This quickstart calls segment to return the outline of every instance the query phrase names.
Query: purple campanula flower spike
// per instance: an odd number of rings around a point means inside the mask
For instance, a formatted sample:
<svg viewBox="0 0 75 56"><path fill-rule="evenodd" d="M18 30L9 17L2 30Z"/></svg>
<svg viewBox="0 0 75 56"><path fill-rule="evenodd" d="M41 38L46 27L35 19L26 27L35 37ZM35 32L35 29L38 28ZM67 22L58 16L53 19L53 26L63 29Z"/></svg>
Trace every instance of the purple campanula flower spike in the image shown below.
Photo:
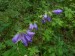
<svg viewBox="0 0 75 56"><path fill-rule="evenodd" d="M60 9L55 10L51 11L56 14L58 14L62 13L62 10Z"/></svg>
<svg viewBox="0 0 75 56"><path fill-rule="evenodd" d="M16 34L13 38L12 40L15 44L16 43L21 40L20 38L20 34Z"/></svg>

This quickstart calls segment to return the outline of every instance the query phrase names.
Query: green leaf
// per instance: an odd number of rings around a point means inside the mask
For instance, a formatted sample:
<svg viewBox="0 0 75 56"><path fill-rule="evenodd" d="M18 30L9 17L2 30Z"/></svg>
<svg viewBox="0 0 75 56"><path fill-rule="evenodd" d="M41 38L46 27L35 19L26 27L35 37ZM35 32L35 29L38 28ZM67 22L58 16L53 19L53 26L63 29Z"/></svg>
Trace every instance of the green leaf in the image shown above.
<svg viewBox="0 0 75 56"><path fill-rule="evenodd" d="M30 56L32 56L39 52L38 48L36 47L31 47L29 48L28 48Z"/></svg>

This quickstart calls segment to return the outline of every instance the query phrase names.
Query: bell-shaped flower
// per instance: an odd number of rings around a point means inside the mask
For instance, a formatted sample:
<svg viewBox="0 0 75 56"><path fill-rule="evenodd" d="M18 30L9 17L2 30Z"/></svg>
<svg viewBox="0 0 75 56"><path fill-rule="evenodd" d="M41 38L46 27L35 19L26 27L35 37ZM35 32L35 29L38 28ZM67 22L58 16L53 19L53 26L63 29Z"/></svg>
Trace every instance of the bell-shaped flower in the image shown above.
<svg viewBox="0 0 75 56"><path fill-rule="evenodd" d="M28 46L28 43L31 42L32 42L33 35L36 33L30 31L29 29L26 33L27 34L24 33L16 34L12 39L13 42L16 43L19 41L23 41L21 42L26 46Z"/></svg>
<svg viewBox="0 0 75 56"><path fill-rule="evenodd" d="M51 11L56 14L60 14L64 11L60 10L62 9L59 9Z"/></svg>
<svg viewBox="0 0 75 56"><path fill-rule="evenodd" d="M25 34L23 33L19 34L17 34L13 37L12 41L15 43L19 42L17 41L22 41L22 42L26 47L28 45L27 41L25 37Z"/></svg>
<svg viewBox="0 0 75 56"><path fill-rule="evenodd" d="M29 29L32 30L34 29L34 26L31 22L29 25Z"/></svg>
<svg viewBox="0 0 75 56"><path fill-rule="evenodd" d="M27 34L31 36L32 36L36 33L29 31L31 30L27 30Z"/></svg>
<svg viewBox="0 0 75 56"><path fill-rule="evenodd" d="M29 31L30 30L36 29L37 31L38 27L36 23L33 23L35 24L30 23L29 27Z"/></svg>
<svg viewBox="0 0 75 56"><path fill-rule="evenodd" d="M17 34L13 37L12 41L15 43L16 43L21 40L20 35L21 34Z"/></svg>
<svg viewBox="0 0 75 56"><path fill-rule="evenodd" d="M21 38L22 43L26 46L28 46L28 42L26 38L26 35L24 33L24 37Z"/></svg>
<svg viewBox="0 0 75 56"><path fill-rule="evenodd" d="M37 31L38 27L36 23L35 24L34 22L34 27Z"/></svg>
<svg viewBox="0 0 75 56"><path fill-rule="evenodd" d="M48 21L49 23L51 20L51 18L46 14L44 15L43 16L42 23L44 23Z"/></svg>

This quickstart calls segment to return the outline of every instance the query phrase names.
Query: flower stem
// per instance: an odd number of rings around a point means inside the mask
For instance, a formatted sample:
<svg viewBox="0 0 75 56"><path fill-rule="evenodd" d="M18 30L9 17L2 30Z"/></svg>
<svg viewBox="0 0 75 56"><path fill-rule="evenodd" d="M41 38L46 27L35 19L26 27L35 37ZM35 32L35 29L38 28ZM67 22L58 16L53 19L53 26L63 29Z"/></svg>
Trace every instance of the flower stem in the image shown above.
<svg viewBox="0 0 75 56"><path fill-rule="evenodd" d="M19 54L19 56L21 56L20 49L19 51L18 42L17 44L17 50Z"/></svg>

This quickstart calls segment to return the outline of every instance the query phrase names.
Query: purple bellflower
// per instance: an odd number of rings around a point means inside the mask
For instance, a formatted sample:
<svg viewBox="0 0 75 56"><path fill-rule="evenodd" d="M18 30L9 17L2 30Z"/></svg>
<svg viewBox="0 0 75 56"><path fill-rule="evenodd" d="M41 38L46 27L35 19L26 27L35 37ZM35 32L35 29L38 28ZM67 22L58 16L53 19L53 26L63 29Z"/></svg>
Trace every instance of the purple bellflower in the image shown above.
<svg viewBox="0 0 75 56"><path fill-rule="evenodd" d="M38 27L36 23L35 24L34 22L34 27L37 31Z"/></svg>
<svg viewBox="0 0 75 56"><path fill-rule="evenodd" d="M46 14L44 15L43 16L42 23L45 23L46 21L50 22L51 20L51 18Z"/></svg>
<svg viewBox="0 0 75 56"><path fill-rule="evenodd" d="M31 22L29 25L29 29L32 30L34 29L34 26Z"/></svg>
<svg viewBox="0 0 75 56"><path fill-rule="evenodd" d="M26 46L28 46L28 43L33 41L32 40L32 39L35 33L30 31L29 29L26 34L24 33L17 34L13 37L12 41L16 44L18 41L22 41L22 43Z"/></svg>
<svg viewBox="0 0 75 56"><path fill-rule="evenodd" d="M37 31L38 27L36 23L34 23L34 24L30 23L29 28L31 30L36 29Z"/></svg>
<svg viewBox="0 0 75 56"><path fill-rule="evenodd" d="M56 14L61 14L62 12L62 10L60 9L55 10L51 11Z"/></svg>
<svg viewBox="0 0 75 56"><path fill-rule="evenodd" d="M32 42L33 37L35 33L30 31L31 30L28 30L26 35L26 39L27 38L29 42Z"/></svg>

